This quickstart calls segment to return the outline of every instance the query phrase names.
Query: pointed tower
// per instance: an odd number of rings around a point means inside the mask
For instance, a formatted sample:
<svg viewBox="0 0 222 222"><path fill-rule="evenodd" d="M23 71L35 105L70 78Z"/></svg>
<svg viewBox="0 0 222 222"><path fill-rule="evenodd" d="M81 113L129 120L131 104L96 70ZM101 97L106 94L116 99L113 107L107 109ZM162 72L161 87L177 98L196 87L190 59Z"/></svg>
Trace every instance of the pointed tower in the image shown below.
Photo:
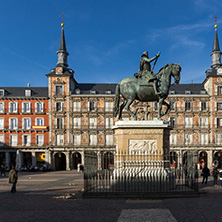
<svg viewBox="0 0 222 222"><path fill-rule="evenodd" d="M58 57L57 67L66 67L64 68L68 67L67 58L69 54L66 49L65 37L64 30L64 23L61 24L62 28L61 33L61 37L60 41L59 50L55 53L57 53Z"/></svg>
<svg viewBox="0 0 222 222"><path fill-rule="evenodd" d="M212 60L211 68L212 67L214 69L219 69L217 68L221 67L221 54L222 54L220 50L218 38L217 29L217 24L215 24L215 32L213 45L213 49L211 54Z"/></svg>

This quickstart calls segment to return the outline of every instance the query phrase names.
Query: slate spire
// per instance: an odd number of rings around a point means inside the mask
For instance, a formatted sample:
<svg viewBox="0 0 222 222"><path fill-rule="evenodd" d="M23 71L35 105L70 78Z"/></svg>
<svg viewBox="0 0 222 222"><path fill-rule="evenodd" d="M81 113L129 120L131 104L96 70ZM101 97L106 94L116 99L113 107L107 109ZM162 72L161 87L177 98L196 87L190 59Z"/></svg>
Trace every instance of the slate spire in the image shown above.
<svg viewBox="0 0 222 222"><path fill-rule="evenodd" d="M67 58L69 54L67 51L66 46L65 40L64 27L64 23L61 24L62 28L61 33L61 37L60 41L59 50L56 52L58 56L58 59L57 66L68 67Z"/></svg>
<svg viewBox="0 0 222 222"><path fill-rule="evenodd" d="M215 25L215 32L213 45L213 49L211 54L212 60L211 68L212 66L212 68L216 68L216 69L221 66L221 54L222 54L220 50L218 36L217 31L217 27L218 27L216 23Z"/></svg>

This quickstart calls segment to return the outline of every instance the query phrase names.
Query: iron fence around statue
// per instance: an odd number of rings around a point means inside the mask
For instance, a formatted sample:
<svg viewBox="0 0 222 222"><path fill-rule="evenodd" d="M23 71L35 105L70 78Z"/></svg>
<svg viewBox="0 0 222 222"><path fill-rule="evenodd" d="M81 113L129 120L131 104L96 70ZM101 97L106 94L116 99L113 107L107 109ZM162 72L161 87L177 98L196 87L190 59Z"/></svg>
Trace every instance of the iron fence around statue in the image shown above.
<svg viewBox="0 0 222 222"><path fill-rule="evenodd" d="M103 170L98 170L96 156L89 153L85 155L86 163L84 173L84 195L89 196L101 196L105 195L108 196L113 195L130 196L130 194L137 196L142 196L146 194L150 195L155 194L165 194L170 195L179 194L198 193L198 175L196 159L192 152L189 152L186 159L183 164L179 164L178 161L179 157L175 158L175 156L167 155L127 155L115 156L113 165L112 161L113 157L112 156L104 161L107 164L102 166Z"/></svg>

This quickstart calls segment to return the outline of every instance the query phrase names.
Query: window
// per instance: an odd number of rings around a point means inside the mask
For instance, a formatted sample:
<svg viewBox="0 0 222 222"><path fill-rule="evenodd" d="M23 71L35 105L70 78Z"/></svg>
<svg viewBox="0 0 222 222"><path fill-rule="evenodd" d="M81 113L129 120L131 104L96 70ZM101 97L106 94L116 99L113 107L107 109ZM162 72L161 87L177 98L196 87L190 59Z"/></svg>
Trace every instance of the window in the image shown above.
<svg viewBox="0 0 222 222"><path fill-rule="evenodd" d="M191 91L189 90L185 90L185 94L191 94Z"/></svg>
<svg viewBox="0 0 222 222"><path fill-rule="evenodd" d="M113 102L105 102L105 111L108 112L113 112Z"/></svg>
<svg viewBox="0 0 222 222"><path fill-rule="evenodd" d="M60 134L56 135L56 144L59 145L63 145L64 143L64 135Z"/></svg>
<svg viewBox="0 0 222 222"><path fill-rule="evenodd" d="M107 94L111 94L111 90L106 90L105 93Z"/></svg>
<svg viewBox="0 0 222 222"><path fill-rule="evenodd" d="M2 89L0 89L0 97L4 96L4 90Z"/></svg>
<svg viewBox="0 0 222 222"><path fill-rule="evenodd" d="M206 93L206 91L204 90L200 90L200 93L203 95L207 94Z"/></svg>
<svg viewBox="0 0 222 222"><path fill-rule="evenodd" d="M44 112L44 103L42 102L36 102L35 105L35 112L40 113L40 112Z"/></svg>
<svg viewBox="0 0 222 222"><path fill-rule="evenodd" d="M80 145L81 143L81 134L78 135L74 134L73 137L73 144L76 145Z"/></svg>
<svg viewBox="0 0 222 222"><path fill-rule="evenodd" d="M222 86L218 86L218 92L217 93L218 95L222 95Z"/></svg>
<svg viewBox="0 0 222 222"><path fill-rule="evenodd" d="M171 102L170 104L171 108L170 106L171 110L176 110L177 106L177 102Z"/></svg>
<svg viewBox="0 0 222 222"><path fill-rule="evenodd" d="M5 111L4 102L0 102L0 113L4 113Z"/></svg>
<svg viewBox="0 0 222 222"><path fill-rule="evenodd" d="M200 127L203 128L208 128L208 117L200 117Z"/></svg>
<svg viewBox="0 0 222 222"><path fill-rule="evenodd" d="M92 128L96 128L97 126L97 118L89 118L89 127Z"/></svg>
<svg viewBox="0 0 222 222"><path fill-rule="evenodd" d="M62 102L56 102L56 107L55 108L57 112L65 111L64 110L64 103Z"/></svg>
<svg viewBox="0 0 222 222"><path fill-rule="evenodd" d="M222 118L217 118L217 126L218 128L222 128Z"/></svg>
<svg viewBox="0 0 222 222"><path fill-rule="evenodd" d="M185 102L185 109L186 111L190 111L191 109L191 102Z"/></svg>
<svg viewBox="0 0 222 222"><path fill-rule="evenodd" d="M202 111L206 111L207 109L207 102L201 102L201 109Z"/></svg>
<svg viewBox="0 0 222 222"><path fill-rule="evenodd" d="M89 104L89 111L95 111L96 109L96 102L92 101L90 101Z"/></svg>
<svg viewBox="0 0 222 222"><path fill-rule="evenodd" d="M31 96L31 90L25 90L25 96Z"/></svg>
<svg viewBox="0 0 222 222"><path fill-rule="evenodd" d="M18 129L18 119L16 118L10 118L9 121L9 128L12 129Z"/></svg>
<svg viewBox="0 0 222 222"><path fill-rule="evenodd" d="M90 142L89 140L90 144L91 145L96 145L97 143L97 135L90 135Z"/></svg>
<svg viewBox="0 0 222 222"><path fill-rule="evenodd" d="M13 113L17 113L18 112L17 108L18 106L17 102L10 102L9 105L9 112Z"/></svg>
<svg viewBox="0 0 222 222"><path fill-rule="evenodd" d="M0 134L0 146L3 146L5 142L4 138L4 134Z"/></svg>
<svg viewBox="0 0 222 222"><path fill-rule="evenodd" d="M207 145L208 143L208 134L206 133L201 133L200 136L200 144L203 145Z"/></svg>
<svg viewBox="0 0 222 222"><path fill-rule="evenodd" d="M158 109L158 105L157 102L153 102L153 110L157 110Z"/></svg>
<svg viewBox="0 0 222 222"><path fill-rule="evenodd" d="M169 93L170 95L174 95L175 94L175 90L170 90Z"/></svg>
<svg viewBox="0 0 222 222"><path fill-rule="evenodd" d="M44 126L44 118L36 118L35 121L35 125L38 126Z"/></svg>
<svg viewBox="0 0 222 222"><path fill-rule="evenodd" d="M0 129L4 129L4 118L0 118Z"/></svg>
<svg viewBox="0 0 222 222"><path fill-rule="evenodd" d="M26 146L30 146L31 144L31 135L23 135L23 145Z"/></svg>
<svg viewBox="0 0 222 222"><path fill-rule="evenodd" d="M113 125L113 117L107 117L105 120L105 125L106 123L105 127L108 129L110 129Z"/></svg>
<svg viewBox="0 0 222 222"><path fill-rule="evenodd" d="M77 118L73 118L73 128L81 128L81 118L79 117L75 117Z"/></svg>
<svg viewBox="0 0 222 222"><path fill-rule="evenodd" d="M76 101L74 102L73 103L73 111L76 112L80 112L81 110L81 101Z"/></svg>
<svg viewBox="0 0 222 222"><path fill-rule="evenodd" d="M63 93L63 87L61 86L56 86L56 95L62 95Z"/></svg>
<svg viewBox="0 0 222 222"><path fill-rule="evenodd" d="M217 133L216 136L216 141L215 141L217 145L221 145L222 141L222 134L221 133Z"/></svg>
<svg viewBox="0 0 222 222"><path fill-rule="evenodd" d="M40 134L36 135L36 145L41 146L45 145L44 144L44 135L43 134Z"/></svg>
<svg viewBox="0 0 222 222"><path fill-rule="evenodd" d="M31 129L31 118L23 118L22 123L22 129Z"/></svg>
<svg viewBox="0 0 222 222"><path fill-rule="evenodd" d="M222 109L222 103L217 103L217 110L221 111Z"/></svg>
<svg viewBox="0 0 222 222"><path fill-rule="evenodd" d="M11 134L9 140L11 141L9 141L11 146L17 146L17 139L18 139L16 134Z"/></svg>
<svg viewBox="0 0 222 222"><path fill-rule="evenodd" d="M191 117L185 117L185 128L191 128L193 125L193 118Z"/></svg>
<svg viewBox="0 0 222 222"><path fill-rule="evenodd" d="M56 129L63 129L64 124L63 123L63 118L57 118L56 121Z"/></svg>
<svg viewBox="0 0 222 222"><path fill-rule="evenodd" d="M80 89L76 89L75 92L76 94L80 94Z"/></svg>
<svg viewBox="0 0 222 222"><path fill-rule="evenodd" d="M176 133L172 133L171 135L170 133L170 144L177 144L177 134Z"/></svg>
<svg viewBox="0 0 222 222"><path fill-rule="evenodd" d="M91 94L96 94L96 91L95 90L91 90L90 93Z"/></svg>
<svg viewBox="0 0 222 222"><path fill-rule="evenodd" d="M113 135L106 135L106 145L113 145Z"/></svg>
<svg viewBox="0 0 222 222"><path fill-rule="evenodd" d="M191 145L193 142L193 135L191 134L185 134L185 144L187 145Z"/></svg>
<svg viewBox="0 0 222 222"><path fill-rule="evenodd" d="M22 112L25 113L30 113L31 111L31 103L25 103L27 102L23 103L22 104Z"/></svg>

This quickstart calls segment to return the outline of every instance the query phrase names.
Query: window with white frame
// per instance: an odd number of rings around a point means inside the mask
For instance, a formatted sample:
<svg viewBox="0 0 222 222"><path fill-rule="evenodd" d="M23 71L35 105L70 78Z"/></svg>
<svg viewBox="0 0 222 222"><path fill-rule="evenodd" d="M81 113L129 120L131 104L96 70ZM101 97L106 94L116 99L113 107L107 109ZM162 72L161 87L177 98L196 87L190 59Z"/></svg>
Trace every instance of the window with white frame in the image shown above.
<svg viewBox="0 0 222 222"><path fill-rule="evenodd" d="M80 112L81 110L81 101L74 101L73 104L73 111L76 112Z"/></svg>
<svg viewBox="0 0 222 222"><path fill-rule="evenodd" d="M217 103L217 110L220 111L222 110L222 103Z"/></svg>
<svg viewBox="0 0 222 222"><path fill-rule="evenodd" d="M56 144L59 145L64 145L64 135L63 134L59 134L57 135L56 136Z"/></svg>
<svg viewBox="0 0 222 222"><path fill-rule="evenodd" d="M37 134L36 137L36 145L41 146L45 145L44 144L44 134Z"/></svg>
<svg viewBox="0 0 222 222"><path fill-rule="evenodd" d="M74 117L73 120L73 128L80 128L81 126L81 118L79 117Z"/></svg>
<svg viewBox="0 0 222 222"><path fill-rule="evenodd" d="M105 102L105 111L108 112L113 112L113 102L109 102L111 101L107 102L109 101Z"/></svg>
<svg viewBox="0 0 222 222"><path fill-rule="evenodd" d="M13 113L17 113L18 111L18 103L16 102L9 102L9 112Z"/></svg>
<svg viewBox="0 0 222 222"><path fill-rule="evenodd" d="M22 129L31 129L31 118L23 118L22 121Z"/></svg>
<svg viewBox="0 0 222 222"><path fill-rule="evenodd" d="M207 109L207 102L203 101L201 103L201 109L202 111L206 111Z"/></svg>
<svg viewBox="0 0 222 222"><path fill-rule="evenodd" d="M56 128L59 129L63 129L64 125L64 119L62 118L56 118L55 122L56 121L55 125L56 123Z"/></svg>
<svg viewBox="0 0 222 222"><path fill-rule="evenodd" d="M170 122L170 126L175 126L176 124L176 118L174 117L170 117L169 124Z"/></svg>
<svg viewBox="0 0 222 222"><path fill-rule="evenodd" d="M35 118L35 125L38 126L44 126L44 118L42 117L37 117L39 118Z"/></svg>
<svg viewBox="0 0 222 222"><path fill-rule="evenodd" d="M18 129L18 119L16 118L9 118L9 128L12 129Z"/></svg>
<svg viewBox="0 0 222 222"><path fill-rule="evenodd" d="M207 145L208 143L208 134L206 133L200 133L200 144L203 145Z"/></svg>
<svg viewBox="0 0 222 222"><path fill-rule="evenodd" d="M191 117L185 117L185 128L192 128L193 124L193 118Z"/></svg>
<svg viewBox="0 0 222 222"><path fill-rule="evenodd" d="M201 129L202 128L208 128L208 117L200 117L200 121L199 121Z"/></svg>
<svg viewBox="0 0 222 222"><path fill-rule="evenodd" d="M216 135L215 141L217 145L221 145L222 141L222 133L217 132Z"/></svg>
<svg viewBox="0 0 222 222"><path fill-rule="evenodd" d="M0 146L3 146L5 142L5 139L4 134L0 134Z"/></svg>
<svg viewBox="0 0 222 222"><path fill-rule="evenodd" d="M110 135L106 135L106 145L113 145L113 135L112 134Z"/></svg>
<svg viewBox="0 0 222 222"><path fill-rule="evenodd" d="M95 111L96 109L96 105L97 105L96 101L89 101L89 111Z"/></svg>
<svg viewBox="0 0 222 222"><path fill-rule="evenodd" d="M106 117L105 120L105 126L108 130L109 129L113 126L113 117Z"/></svg>
<svg viewBox="0 0 222 222"><path fill-rule="evenodd" d="M170 144L177 144L177 134L176 133L172 133L171 135L170 133Z"/></svg>
<svg viewBox="0 0 222 222"><path fill-rule="evenodd" d="M5 109L4 102L0 102L0 113L4 113L5 111Z"/></svg>
<svg viewBox="0 0 222 222"><path fill-rule="evenodd" d="M89 143L91 145L97 145L97 135L93 135L95 134L91 135L90 134Z"/></svg>
<svg viewBox="0 0 222 222"><path fill-rule="evenodd" d="M59 85L55 87L55 94L58 95L63 95L63 87L60 85Z"/></svg>
<svg viewBox="0 0 222 222"><path fill-rule="evenodd" d="M217 95L222 95L222 86L218 86L217 91Z"/></svg>
<svg viewBox="0 0 222 222"><path fill-rule="evenodd" d="M23 140L22 144L25 146L30 146L31 144L31 135L27 134L26 134L24 135L23 136Z"/></svg>
<svg viewBox="0 0 222 222"><path fill-rule="evenodd" d="M185 144L187 145L191 145L193 142L193 134L189 133L185 133Z"/></svg>
<svg viewBox="0 0 222 222"><path fill-rule="evenodd" d="M73 144L76 145L81 145L81 134L74 134L73 137Z"/></svg>
<svg viewBox="0 0 222 222"><path fill-rule="evenodd" d="M5 90L4 89L0 89L0 97L4 96L5 92Z"/></svg>
<svg viewBox="0 0 222 222"><path fill-rule="evenodd" d="M25 90L25 96L28 96L26 97L31 96L31 90L27 89L29 90Z"/></svg>
<svg viewBox="0 0 222 222"><path fill-rule="evenodd" d="M44 103L42 102L36 102L35 105L35 112L37 113L44 112Z"/></svg>
<svg viewBox="0 0 222 222"><path fill-rule="evenodd" d="M31 111L31 103L29 102L23 102L22 105L22 112L25 113L30 113Z"/></svg>
<svg viewBox="0 0 222 222"><path fill-rule="evenodd" d="M222 118L218 118L216 119L217 121L217 128L222 128Z"/></svg>
<svg viewBox="0 0 222 222"><path fill-rule="evenodd" d="M176 110L177 106L177 102L176 101L172 101L170 104L170 109L172 110Z"/></svg>
<svg viewBox="0 0 222 222"><path fill-rule="evenodd" d="M97 118L89 118L89 127L92 128L92 129L97 127Z"/></svg>
<svg viewBox="0 0 222 222"><path fill-rule="evenodd" d="M62 102L56 102L55 105L55 110L58 112L64 111L64 103Z"/></svg>
<svg viewBox="0 0 222 222"><path fill-rule="evenodd" d="M0 118L0 129L4 129L4 118Z"/></svg>
<svg viewBox="0 0 222 222"><path fill-rule="evenodd" d="M17 134L11 134L9 137L9 141L11 146L17 146L18 142L18 138Z"/></svg>
<svg viewBox="0 0 222 222"><path fill-rule="evenodd" d="M188 101L186 101L185 104L185 110L187 111L191 111L191 109L192 103Z"/></svg>

